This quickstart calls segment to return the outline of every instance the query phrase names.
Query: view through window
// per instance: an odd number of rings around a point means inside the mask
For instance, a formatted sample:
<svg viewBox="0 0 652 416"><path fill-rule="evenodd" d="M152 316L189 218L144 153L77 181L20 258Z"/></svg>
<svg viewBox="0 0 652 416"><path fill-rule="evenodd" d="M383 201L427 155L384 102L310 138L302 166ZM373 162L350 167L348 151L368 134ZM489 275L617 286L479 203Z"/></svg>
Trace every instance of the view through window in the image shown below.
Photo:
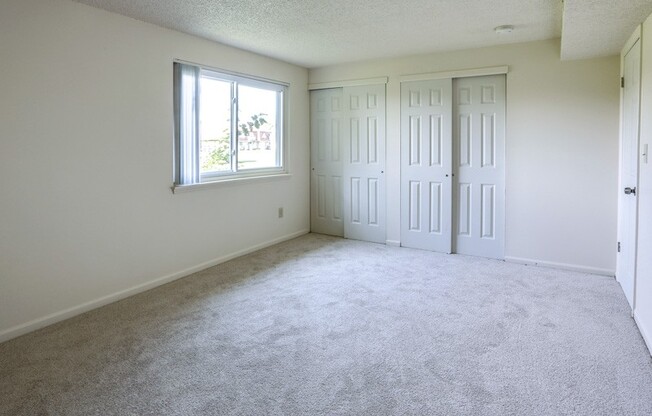
<svg viewBox="0 0 652 416"><path fill-rule="evenodd" d="M257 173L276 173L283 168L283 95L286 87L282 85L219 72L212 70L175 63L175 99L178 109L175 116L179 155L176 184L186 184L216 180L231 175Z"/></svg>

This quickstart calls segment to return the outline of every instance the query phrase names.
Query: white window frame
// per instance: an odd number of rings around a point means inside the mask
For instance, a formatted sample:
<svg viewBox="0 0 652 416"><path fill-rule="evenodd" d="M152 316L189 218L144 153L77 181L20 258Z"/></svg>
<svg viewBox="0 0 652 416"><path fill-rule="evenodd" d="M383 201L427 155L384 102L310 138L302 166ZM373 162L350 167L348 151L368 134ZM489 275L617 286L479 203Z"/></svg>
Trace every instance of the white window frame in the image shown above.
<svg viewBox="0 0 652 416"><path fill-rule="evenodd" d="M288 84L281 82L240 74L181 61L174 61L174 184L172 189L175 193L217 183L287 176L287 136L286 131ZM275 156L280 166L249 169L238 169L238 115L237 85L258 88L277 92L277 111L275 123L277 143ZM200 78L207 77L231 83L231 127L230 132L231 170L227 171L201 173L199 163L199 136Z"/></svg>

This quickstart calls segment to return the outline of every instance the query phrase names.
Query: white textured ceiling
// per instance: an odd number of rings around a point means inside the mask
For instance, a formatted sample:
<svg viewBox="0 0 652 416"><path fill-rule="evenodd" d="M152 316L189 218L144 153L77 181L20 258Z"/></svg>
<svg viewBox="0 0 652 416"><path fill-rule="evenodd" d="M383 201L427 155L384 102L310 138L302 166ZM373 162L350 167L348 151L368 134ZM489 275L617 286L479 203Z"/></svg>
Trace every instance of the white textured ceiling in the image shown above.
<svg viewBox="0 0 652 416"><path fill-rule="evenodd" d="M564 20L563 56L568 58L606 55L618 53L611 44L618 41L622 47L622 33L631 32L635 26L621 28L632 20L632 16L616 19L603 35L610 40L615 29L620 30L614 42L595 42L595 33L604 27L595 23L596 15L608 21L615 4L652 3L652 0L566 0L565 7L560 0L265 0L74 0L93 6L155 24L269 56L310 68L347 62L471 48L555 38L561 36L562 8L566 9ZM497 35L493 30L495 26L513 24L516 30L508 35Z"/></svg>
<svg viewBox="0 0 652 416"><path fill-rule="evenodd" d="M652 13L652 0L564 0L561 59L581 59L618 54L623 46L638 24L642 23L645 18Z"/></svg>

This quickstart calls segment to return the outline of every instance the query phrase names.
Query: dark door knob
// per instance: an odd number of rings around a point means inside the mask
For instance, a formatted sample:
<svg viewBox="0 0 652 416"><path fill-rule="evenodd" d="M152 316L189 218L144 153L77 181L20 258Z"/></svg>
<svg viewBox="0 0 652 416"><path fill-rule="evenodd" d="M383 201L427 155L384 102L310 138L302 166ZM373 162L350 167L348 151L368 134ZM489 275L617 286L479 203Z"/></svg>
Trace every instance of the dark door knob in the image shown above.
<svg viewBox="0 0 652 416"><path fill-rule="evenodd" d="M636 195L636 189L635 187L633 188L627 187L624 189L624 193L628 195L632 194Z"/></svg>

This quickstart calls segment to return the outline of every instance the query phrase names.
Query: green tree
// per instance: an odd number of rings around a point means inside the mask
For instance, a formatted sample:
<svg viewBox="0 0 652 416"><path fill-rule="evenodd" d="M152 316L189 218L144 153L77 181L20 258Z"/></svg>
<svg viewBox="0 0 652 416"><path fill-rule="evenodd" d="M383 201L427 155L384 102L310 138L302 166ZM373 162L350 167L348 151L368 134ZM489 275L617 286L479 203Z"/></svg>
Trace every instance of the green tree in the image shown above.
<svg viewBox="0 0 652 416"><path fill-rule="evenodd" d="M207 171L217 170L219 168L230 164L230 139L228 135L215 139L216 143L217 141L215 149L211 151L207 158L203 161L202 170Z"/></svg>
<svg viewBox="0 0 652 416"><path fill-rule="evenodd" d="M239 125L238 136L243 135L247 137L253 132L260 130L261 127L268 123L265 117L268 114L261 113L252 115L250 120L246 122Z"/></svg>
<svg viewBox="0 0 652 416"><path fill-rule="evenodd" d="M207 171L217 170L219 168L230 164L231 153L230 138L228 130L225 130L223 136L215 140L218 143L215 149L211 151L207 158L202 162L202 170ZM251 115L250 120L239 124L237 133L238 137L242 136L249 137L253 132L258 131L265 125L268 124L266 118L267 114L263 113Z"/></svg>

